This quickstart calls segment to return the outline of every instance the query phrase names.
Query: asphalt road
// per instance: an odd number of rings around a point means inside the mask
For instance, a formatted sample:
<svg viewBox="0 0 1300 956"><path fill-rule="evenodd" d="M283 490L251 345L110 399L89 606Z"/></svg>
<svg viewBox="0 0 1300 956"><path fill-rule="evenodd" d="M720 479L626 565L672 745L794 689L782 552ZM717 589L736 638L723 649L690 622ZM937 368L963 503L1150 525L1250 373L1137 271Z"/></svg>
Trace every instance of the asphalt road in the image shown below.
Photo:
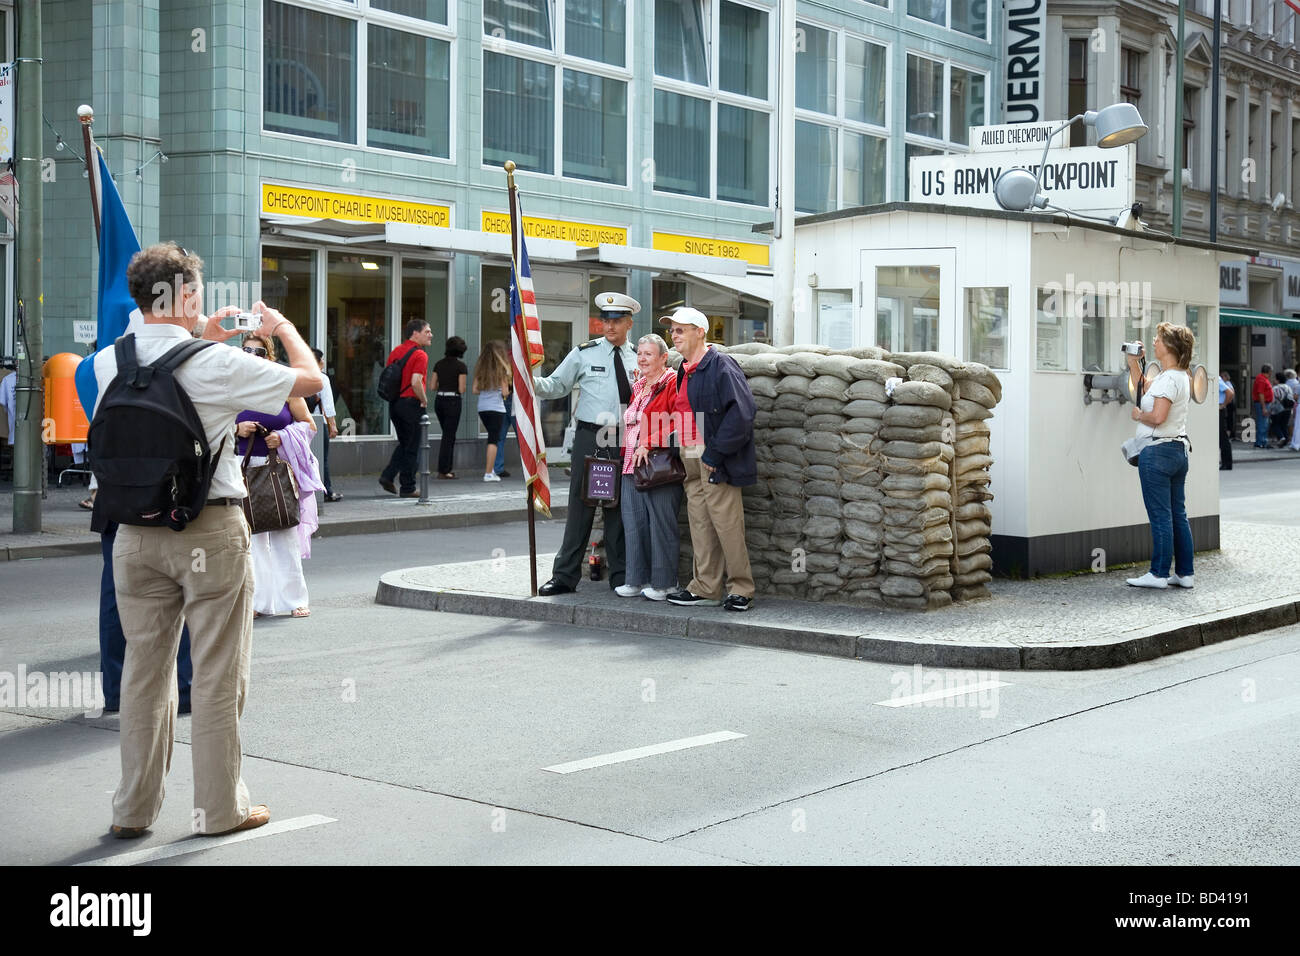
<svg viewBox="0 0 1300 956"><path fill-rule="evenodd" d="M307 566L314 615L308 620L274 619L256 624L252 690L244 722L245 776L255 801L270 804L274 823L239 840L190 838L189 718L182 718L166 806L150 837L129 844L104 838L118 767L116 716L88 720L65 711L0 712L0 863L68 863L140 852L135 862L172 864L379 863L1084 863L1165 864L1296 863L1300 730L1300 628L1289 628L1117 670L1078 673L935 671L620 633L615 620L603 631L378 607L371 602L379 573L394 567L524 553L523 525L492 528L325 539ZM96 670L95 601L97 557L0 564L4 611L0 671ZM1283 489L1298 471L1287 461L1235 469L1223 483L1225 517L1294 523L1298 493ZM560 529L543 524L538 548L555 549ZM653 753L635 751L681 740L695 745ZM951 696L891 707L926 691Z"/></svg>

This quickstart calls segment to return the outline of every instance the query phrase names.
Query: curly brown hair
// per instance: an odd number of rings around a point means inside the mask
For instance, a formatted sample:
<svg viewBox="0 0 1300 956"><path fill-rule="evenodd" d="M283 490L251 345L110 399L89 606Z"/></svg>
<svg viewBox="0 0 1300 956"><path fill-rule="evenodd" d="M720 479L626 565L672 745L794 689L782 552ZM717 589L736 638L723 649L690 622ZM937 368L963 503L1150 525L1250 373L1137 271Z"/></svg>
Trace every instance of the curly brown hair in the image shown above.
<svg viewBox="0 0 1300 956"><path fill-rule="evenodd" d="M1191 360L1195 344L1194 334L1184 326L1177 326L1167 322L1162 322L1157 327L1157 333L1176 362L1176 367L1183 370L1187 370Z"/></svg>
<svg viewBox="0 0 1300 956"><path fill-rule="evenodd" d="M134 255L127 269L128 291L135 303L146 315L154 312L171 313L174 302L179 302L182 285L201 285L203 264L200 257L173 242L150 245Z"/></svg>

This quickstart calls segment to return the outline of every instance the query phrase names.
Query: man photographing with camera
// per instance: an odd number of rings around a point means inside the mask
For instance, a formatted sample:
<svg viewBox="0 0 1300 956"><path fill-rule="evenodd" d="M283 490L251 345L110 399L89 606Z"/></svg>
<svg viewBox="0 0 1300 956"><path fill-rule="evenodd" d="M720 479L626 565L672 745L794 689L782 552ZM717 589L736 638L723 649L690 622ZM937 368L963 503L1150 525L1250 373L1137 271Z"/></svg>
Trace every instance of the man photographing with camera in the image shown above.
<svg viewBox="0 0 1300 956"><path fill-rule="evenodd" d="M174 664L183 620L190 626L193 667L192 698L195 830L206 835L253 828L270 821L266 806L252 806L242 778L239 727L247 689L251 648L253 589L249 531L240 504L247 491L233 450L235 417L246 408L272 415L291 397L307 397L324 386L316 360L291 322L259 301L252 309L262 320L257 335L281 339L290 368L260 360L237 349L215 346L241 332L221 328L220 319L241 312L238 307L223 308L204 324L202 344L193 342L193 330L203 317L202 261L176 244L151 245L134 256L127 271L129 292L144 316L143 326L94 358L98 394L90 431L101 491L97 497L95 521L116 520L120 525L113 548L115 591L126 644L121 693L121 779L113 799L113 836L141 837L159 816L171 757L177 701ZM157 411L132 398L166 379L169 366L177 416L195 416L203 434L192 443L202 463L198 492L206 497L172 509L130 511L113 489L152 481L146 466L130 465L140 450L124 424ZM173 469L159 479L170 483L173 500L194 488L177 488ZM119 356L129 363L119 370Z"/></svg>

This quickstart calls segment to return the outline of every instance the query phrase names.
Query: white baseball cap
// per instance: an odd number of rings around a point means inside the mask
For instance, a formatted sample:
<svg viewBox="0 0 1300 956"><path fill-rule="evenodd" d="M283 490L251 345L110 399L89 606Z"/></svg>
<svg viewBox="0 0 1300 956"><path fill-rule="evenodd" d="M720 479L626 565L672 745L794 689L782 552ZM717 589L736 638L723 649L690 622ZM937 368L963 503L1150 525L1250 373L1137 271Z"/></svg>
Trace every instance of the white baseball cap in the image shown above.
<svg viewBox="0 0 1300 956"><path fill-rule="evenodd" d="M708 318L700 311L691 307L682 307L677 309L670 315L660 317L660 324L666 326L675 323L695 326L705 330L709 330L710 324Z"/></svg>

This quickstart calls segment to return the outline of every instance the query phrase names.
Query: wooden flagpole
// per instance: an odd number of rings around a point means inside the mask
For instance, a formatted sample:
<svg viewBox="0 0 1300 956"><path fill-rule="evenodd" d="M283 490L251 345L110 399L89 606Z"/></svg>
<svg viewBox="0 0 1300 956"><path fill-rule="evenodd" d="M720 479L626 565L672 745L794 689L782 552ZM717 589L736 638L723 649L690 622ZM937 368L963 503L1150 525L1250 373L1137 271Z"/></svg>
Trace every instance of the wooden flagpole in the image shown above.
<svg viewBox="0 0 1300 956"><path fill-rule="evenodd" d="M526 501L529 547L529 564L531 596L538 597L536 540L535 536L535 514L533 482L526 479ZM511 235L511 257L514 269L512 278L517 278L519 265L515 258L518 238L517 231L523 225L517 221L517 205L515 199L516 188L513 176L516 164L508 160L504 165L508 183ZM522 443L520 430L516 424L516 434L517 442ZM531 368L520 374L531 374ZM512 336L517 335L517 330L512 330ZM512 326L516 317L512 315ZM525 361L529 357L525 352ZM523 315L517 317L522 321ZM512 395L512 401L517 400ZM523 457L521 448L521 462Z"/></svg>
<svg viewBox="0 0 1300 956"><path fill-rule="evenodd" d="M95 148L91 128L94 117L93 109L88 105L81 105L77 111L78 119L82 125L86 167L89 183L97 243L99 242L101 230L100 211L100 198L96 187L97 181L97 170L94 166L94 152Z"/></svg>

